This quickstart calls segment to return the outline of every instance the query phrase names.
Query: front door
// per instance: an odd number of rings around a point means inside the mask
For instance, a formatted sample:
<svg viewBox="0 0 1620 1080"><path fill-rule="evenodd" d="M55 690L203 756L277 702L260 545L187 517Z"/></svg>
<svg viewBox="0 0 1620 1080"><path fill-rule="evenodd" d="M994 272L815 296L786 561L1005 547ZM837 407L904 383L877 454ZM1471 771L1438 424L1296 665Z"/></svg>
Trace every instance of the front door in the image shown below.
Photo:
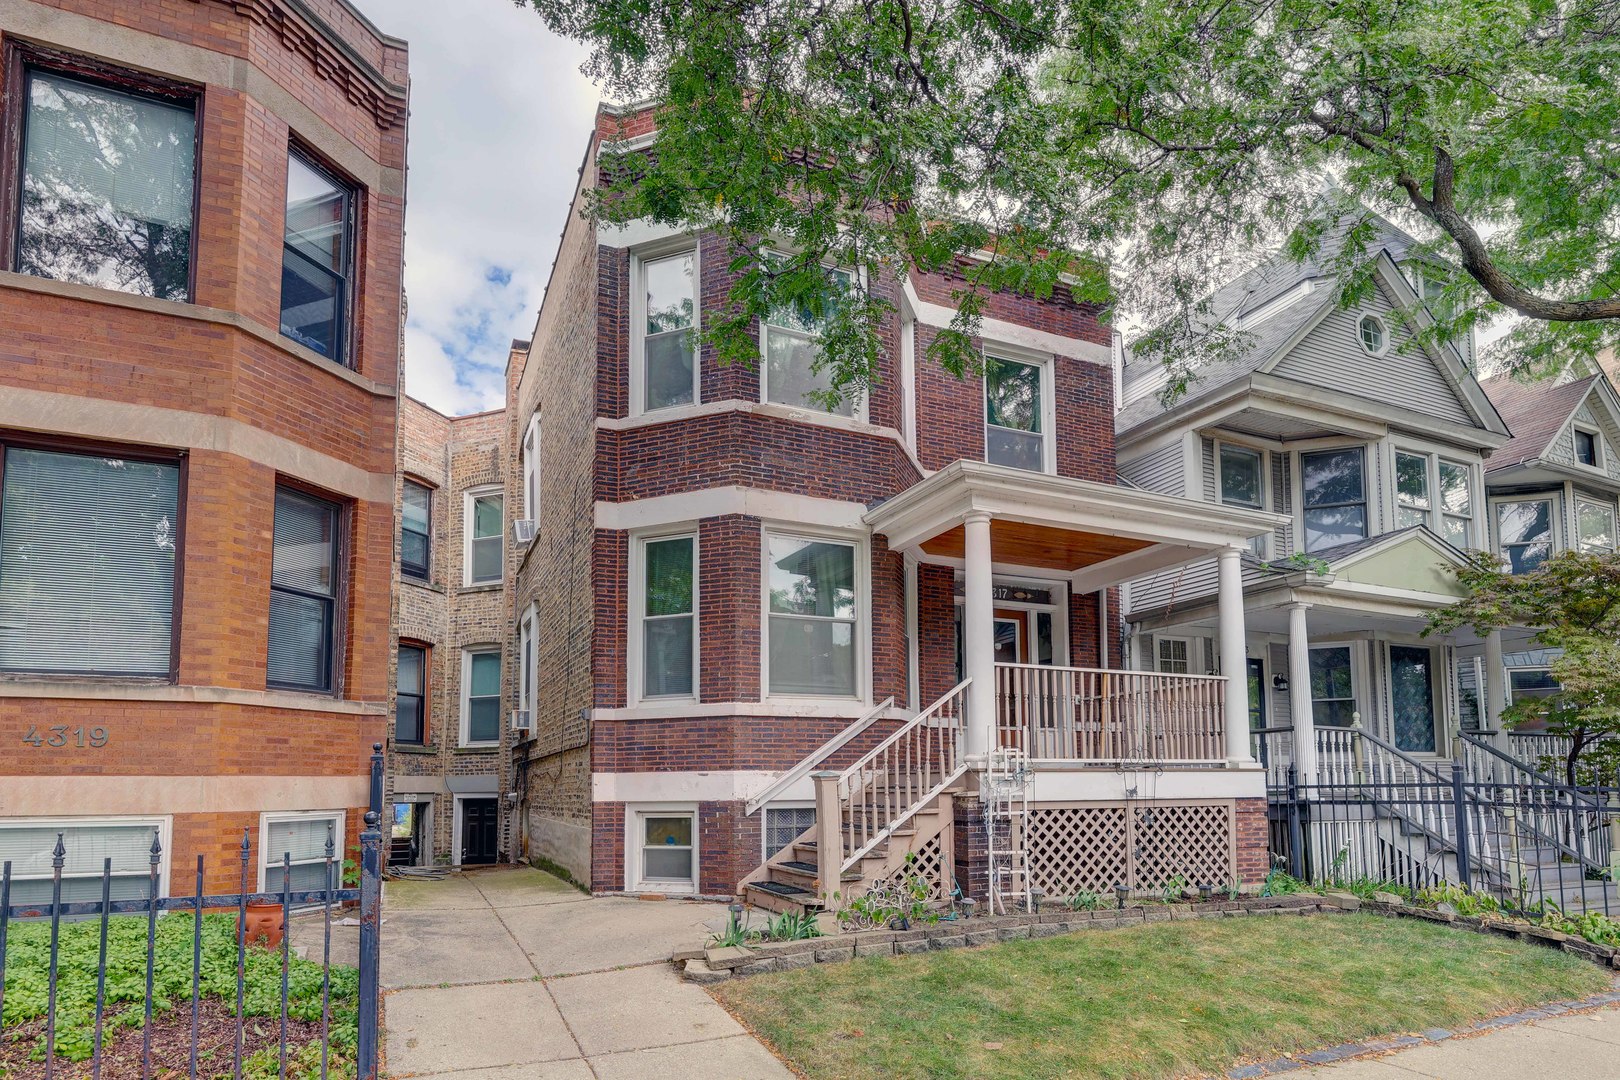
<svg viewBox="0 0 1620 1080"><path fill-rule="evenodd" d="M1393 645L1390 649L1391 691L1393 710L1394 741L1398 749L1409 753L1434 754L1437 749L1434 697L1434 654L1431 648Z"/></svg>
<svg viewBox="0 0 1620 1080"><path fill-rule="evenodd" d="M996 663L1028 663L1028 636L1026 623L1029 613L1014 609L999 609L994 610L994 624L995 638L994 659Z"/></svg>
<svg viewBox="0 0 1620 1080"><path fill-rule="evenodd" d="M484 865L496 863L497 857L498 807L496 798L470 798L462 800L462 816L461 861L462 865Z"/></svg>

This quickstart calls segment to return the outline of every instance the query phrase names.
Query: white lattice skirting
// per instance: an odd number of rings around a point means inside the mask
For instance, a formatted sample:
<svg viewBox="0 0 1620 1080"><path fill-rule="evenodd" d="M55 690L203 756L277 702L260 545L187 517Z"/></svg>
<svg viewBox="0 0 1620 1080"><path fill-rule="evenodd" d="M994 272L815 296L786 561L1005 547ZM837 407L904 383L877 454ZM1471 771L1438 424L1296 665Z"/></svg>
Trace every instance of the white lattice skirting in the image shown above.
<svg viewBox="0 0 1620 1080"><path fill-rule="evenodd" d="M953 877L947 865L942 836L936 836L923 844L916 852L916 857L911 864L872 884L899 884L906 877L913 874L921 876L928 884L929 890L927 900L931 903L945 903L950 897Z"/></svg>
<svg viewBox="0 0 1620 1080"><path fill-rule="evenodd" d="M1082 890L1105 894L1121 883L1136 891L1158 891L1179 874L1189 886L1225 884L1234 878L1236 862L1235 807L1229 800L1179 803L1107 803L1043 804L1029 807L1026 843L1031 885L1050 896L1071 896Z"/></svg>

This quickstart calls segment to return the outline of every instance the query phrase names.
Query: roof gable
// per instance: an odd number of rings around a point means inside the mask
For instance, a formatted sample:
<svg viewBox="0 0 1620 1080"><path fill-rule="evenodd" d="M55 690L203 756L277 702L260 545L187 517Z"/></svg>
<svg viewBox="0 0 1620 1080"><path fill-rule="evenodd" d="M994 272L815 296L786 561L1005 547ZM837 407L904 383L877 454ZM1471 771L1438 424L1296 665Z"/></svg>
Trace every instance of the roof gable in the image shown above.
<svg viewBox="0 0 1620 1080"><path fill-rule="evenodd" d="M1466 560L1461 552L1424 527L1412 527L1352 545L1342 554L1324 553L1335 582L1460 598L1467 592L1452 570L1465 564Z"/></svg>
<svg viewBox="0 0 1620 1080"><path fill-rule="evenodd" d="M1607 476L1620 481L1620 400L1604 375L1596 374L1560 384L1543 381L1521 382L1506 374L1486 381L1485 388L1508 422L1514 437L1487 462L1487 473L1498 472L1533 463L1581 469L1575 459L1573 430L1577 421L1596 428L1604 444L1604 459Z"/></svg>

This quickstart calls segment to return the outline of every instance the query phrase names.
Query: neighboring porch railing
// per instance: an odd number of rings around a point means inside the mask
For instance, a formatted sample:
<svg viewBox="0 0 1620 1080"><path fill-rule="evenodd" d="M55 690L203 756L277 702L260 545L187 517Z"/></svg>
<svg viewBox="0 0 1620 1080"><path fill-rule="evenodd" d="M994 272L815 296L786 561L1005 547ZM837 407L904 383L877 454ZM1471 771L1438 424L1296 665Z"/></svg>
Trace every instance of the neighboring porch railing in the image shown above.
<svg viewBox="0 0 1620 1080"><path fill-rule="evenodd" d="M1104 764L1139 762L1173 765L1209 765L1226 761L1224 706L1227 680L1221 677L1019 664L996 664L996 708L1000 745L1021 747L1032 759Z"/></svg>

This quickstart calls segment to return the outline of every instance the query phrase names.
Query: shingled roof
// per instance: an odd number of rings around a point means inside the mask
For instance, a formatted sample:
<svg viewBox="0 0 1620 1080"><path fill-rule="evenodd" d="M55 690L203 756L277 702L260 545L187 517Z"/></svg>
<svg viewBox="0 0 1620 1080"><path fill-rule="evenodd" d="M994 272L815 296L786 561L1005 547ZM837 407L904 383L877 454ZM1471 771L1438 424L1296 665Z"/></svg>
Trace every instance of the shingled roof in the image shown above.
<svg viewBox="0 0 1620 1080"><path fill-rule="evenodd" d="M1508 468L1542 457L1549 446L1585 399L1600 376L1594 375L1555 386L1542 382L1523 383L1507 374L1483 381L1482 387L1509 427L1513 437L1486 462L1486 472Z"/></svg>

